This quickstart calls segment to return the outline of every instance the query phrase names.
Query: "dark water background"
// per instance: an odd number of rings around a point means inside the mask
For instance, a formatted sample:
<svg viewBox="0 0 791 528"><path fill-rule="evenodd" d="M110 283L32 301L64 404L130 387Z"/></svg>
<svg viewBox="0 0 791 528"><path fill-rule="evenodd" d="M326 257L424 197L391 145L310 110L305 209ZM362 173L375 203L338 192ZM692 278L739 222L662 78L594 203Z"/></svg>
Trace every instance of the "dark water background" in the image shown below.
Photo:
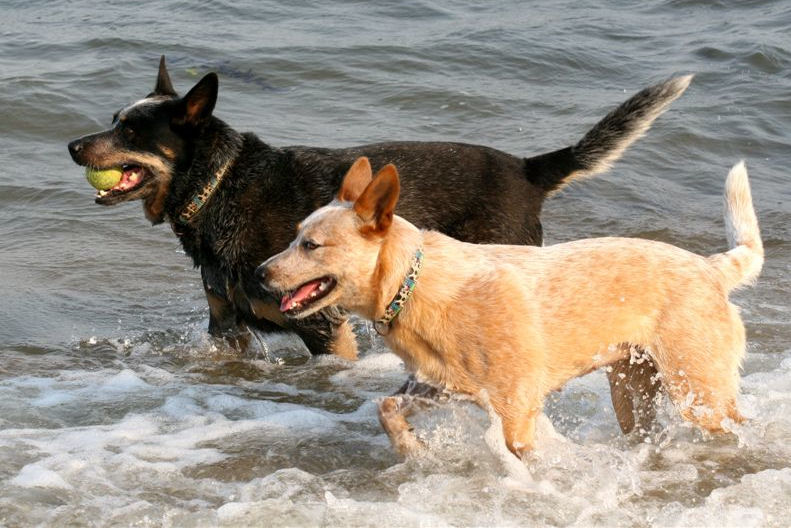
<svg viewBox="0 0 791 528"><path fill-rule="evenodd" d="M791 256L791 3L778 1L472 2L190 2L163 0L147 2L0 1L0 525L178 526L245 525L461 526L476 525L786 526L791 503L791 345L789 264ZM752 420L737 437L709 438L684 424L668 409L663 415L664 430L643 445L620 438L601 373L575 381L549 403L536 457L523 464L507 459L484 413L460 402L416 418L417 430L430 446L429 457L404 463L392 454L376 420L374 399L395 390L404 378L401 364L360 324L364 356L358 363L306 358L300 344L287 335L265 338L254 357L240 357L206 337L207 311L199 279L167 226L150 227L136 202L107 209L93 204L93 192L65 150L69 139L108 127L113 112L151 91L160 54L167 55L174 84L182 94L207 71L219 72L221 85L216 114L240 130L253 130L273 145L345 146L390 139L467 141L527 156L576 142L592 124L638 89L677 74L696 73L691 87L609 173L571 187L545 204L544 220L547 243L604 235L639 236L667 241L705 254L725 248L720 198L727 170L738 160L746 159L766 249L766 265L758 284L733 296L743 310L750 342L744 367L742 409Z"/></svg>

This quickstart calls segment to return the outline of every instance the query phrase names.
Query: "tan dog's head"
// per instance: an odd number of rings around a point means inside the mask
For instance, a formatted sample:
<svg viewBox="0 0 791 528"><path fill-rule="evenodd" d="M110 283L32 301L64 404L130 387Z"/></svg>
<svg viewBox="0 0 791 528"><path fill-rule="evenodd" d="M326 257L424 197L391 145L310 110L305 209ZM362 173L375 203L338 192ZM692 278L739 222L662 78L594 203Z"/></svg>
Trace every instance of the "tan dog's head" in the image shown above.
<svg viewBox="0 0 791 528"><path fill-rule="evenodd" d="M364 312L375 300L372 286L380 250L392 224L400 187L397 171L392 164L383 167L374 178L368 158L362 157L355 161L347 173L335 200L314 212L299 225L297 236L286 250L270 258L256 269L256 275L266 289L282 297L280 309L287 317L300 318L310 315L327 306L335 305L357 312Z"/></svg>

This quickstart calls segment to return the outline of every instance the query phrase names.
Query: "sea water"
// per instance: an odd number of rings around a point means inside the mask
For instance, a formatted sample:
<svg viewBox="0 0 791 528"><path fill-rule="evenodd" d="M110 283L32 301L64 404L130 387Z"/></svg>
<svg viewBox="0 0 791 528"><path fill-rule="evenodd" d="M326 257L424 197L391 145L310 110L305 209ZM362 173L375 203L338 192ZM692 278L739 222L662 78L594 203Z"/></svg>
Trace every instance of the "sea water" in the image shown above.
<svg viewBox="0 0 791 528"><path fill-rule="evenodd" d="M791 242L791 75L791 5L787 2L706 2L695 0L604 2L303 2L56 2L3 2L0 44L0 517L0 526L44 526L787 526L791 502L791 329L789 322ZM757 284L732 295L746 322L749 343L742 373L741 411L750 419L732 435L710 436L681 421L667 400L660 406L658 430L644 441L621 436L603 373L590 374L551 396L539 424L536 452L519 462L506 451L495 419L466 401L454 401L420 412L413 420L417 434L429 446L424 456L404 461L394 454L377 421L376 400L396 390L406 378L403 366L366 324L355 319L362 357L356 364L332 357L310 358L301 342L287 334L264 336L244 356L206 335L208 312L199 276L166 225L150 227L137 202L106 208L93 204L93 192L65 149L68 140L108 127L113 113L152 90L160 55L166 55L175 87L183 94L209 70L221 76L216 114L239 130L252 130L271 145L347 146L390 139L466 141L528 156L574 144L599 118L636 91L674 75L696 73L691 86L609 172L568 188L547 202L542 212L547 244L593 236L633 236L663 240L705 255L725 249L722 189L729 166L745 158L766 249L766 265Z"/></svg>

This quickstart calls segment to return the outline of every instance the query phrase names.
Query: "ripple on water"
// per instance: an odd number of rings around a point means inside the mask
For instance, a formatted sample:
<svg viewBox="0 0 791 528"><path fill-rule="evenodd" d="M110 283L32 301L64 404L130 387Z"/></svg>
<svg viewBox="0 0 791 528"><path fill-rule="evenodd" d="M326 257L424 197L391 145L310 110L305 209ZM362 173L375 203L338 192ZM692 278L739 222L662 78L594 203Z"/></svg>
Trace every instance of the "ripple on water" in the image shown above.
<svg viewBox="0 0 791 528"><path fill-rule="evenodd" d="M787 263L791 261L789 155L788 2L675 0L620 5L461 2L440 5L422 0L381 5L293 2L286 6L248 1L199 5L178 0L103 5L59 0L6 7L0 73L0 154L0 292L0 524L15 525L330 525L785 526L791 488L791 402ZM402 366L365 324L355 321L362 350L360 362L310 357L301 343L289 335L267 336L244 356L206 335L208 315L200 277L166 225L150 227L137 203L108 208L93 205L93 192L66 152L68 140L105 128L115 110L151 91L160 54L166 53L175 85L182 93L210 70L221 75L217 116L274 144L345 146L386 139L444 139L486 144L523 156L573 145L596 120L641 87L682 72L698 73L690 88L606 175L572 186L546 204L543 219L548 243L596 235L633 235L674 243L705 254L725 247L720 195L726 170L740 158L746 158L768 256L759 284L733 295L747 323L750 344L744 365L742 407L751 420L732 437L710 437L682 423L665 400L660 410L660 427L644 442L620 436L603 374L586 376L550 397L540 425L538 451L522 463L511 457L485 411L460 400L417 413L412 422L429 449L424 457L403 461L394 455L378 422L375 400L398 389L406 377Z"/></svg>

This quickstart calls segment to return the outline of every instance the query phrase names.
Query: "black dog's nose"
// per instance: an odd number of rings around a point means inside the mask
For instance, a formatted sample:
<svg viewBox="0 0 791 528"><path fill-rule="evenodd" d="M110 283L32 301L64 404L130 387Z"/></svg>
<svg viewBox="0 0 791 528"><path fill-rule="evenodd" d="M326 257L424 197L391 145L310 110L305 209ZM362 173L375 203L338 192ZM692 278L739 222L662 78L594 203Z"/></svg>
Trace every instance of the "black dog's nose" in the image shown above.
<svg viewBox="0 0 791 528"><path fill-rule="evenodd" d="M267 287L268 271L267 263L263 263L257 267L254 273L256 278L260 281L261 285L265 288Z"/></svg>
<svg viewBox="0 0 791 528"><path fill-rule="evenodd" d="M71 141L68 145L68 149L72 157L76 162L76 158L80 153L83 147L81 139Z"/></svg>

